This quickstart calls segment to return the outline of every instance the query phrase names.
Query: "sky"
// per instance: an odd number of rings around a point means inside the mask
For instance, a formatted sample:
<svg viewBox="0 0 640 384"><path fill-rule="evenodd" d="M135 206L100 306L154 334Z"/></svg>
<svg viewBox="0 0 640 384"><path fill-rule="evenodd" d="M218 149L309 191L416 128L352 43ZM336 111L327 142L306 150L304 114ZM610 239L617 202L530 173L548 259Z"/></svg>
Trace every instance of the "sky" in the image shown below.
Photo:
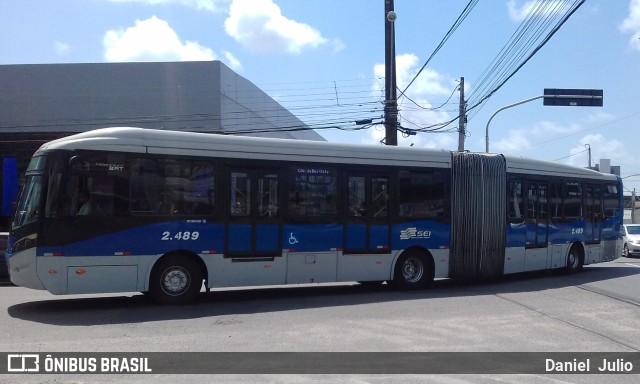
<svg viewBox="0 0 640 384"><path fill-rule="evenodd" d="M529 31L540 30L544 38L578 0L547 0L540 2L525 0L395 0L395 34L396 68L399 96L400 125L409 130L429 130L444 122L453 122L437 132L420 132L406 137L399 133L399 145L450 150L458 150L459 83L464 76L464 93L468 108L492 90L499 76L512 71L505 66L491 71L492 64L511 62L518 64L540 44L540 49L487 99L467 113L465 150L485 152L487 124L492 115L502 107L542 95L545 88L604 90L603 107L545 107L540 99L497 112L489 127L489 151L586 167L591 153L591 165L604 158L621 167L627 193L640 185L640 0L585 0L547 42L523 40L511 56L504 56L510 41L532 21ZM378 145L385 135L382 123L384 97L385 23L384 0L0 0L0 64L82 63L219 60L269 94L329 141ZM470 10L455 30L442 40L468 5ZM371 120L372 124L356 125L359 120Z"/></svg>

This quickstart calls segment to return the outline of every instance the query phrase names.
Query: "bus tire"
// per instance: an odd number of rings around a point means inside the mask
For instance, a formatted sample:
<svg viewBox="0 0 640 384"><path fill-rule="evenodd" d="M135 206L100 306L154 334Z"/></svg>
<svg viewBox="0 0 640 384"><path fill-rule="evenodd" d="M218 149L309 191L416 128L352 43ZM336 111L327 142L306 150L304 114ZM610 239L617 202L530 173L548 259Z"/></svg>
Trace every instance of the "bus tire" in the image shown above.
<svg viewBox="0 0 640 384"><path fill-rule="evenodd" d="M434 272L432 263L429 262L429 258L424 253L417 250L409 250L404 252L398 259L395 266L393 284L396 288L407 290L421 289L432 285L434 280Z"/></svg>
<svg viewBox="0 0 640 384"><path fill-rule="evenodd" d="M582 270L583 264L583 257L582 253L578 247L574 245L570 249L567 258L566 266L565 270L567 274L573 274L577 273Z"/></svg>
<svg viewBox="0 0 640 384"><path fill-rule="evenodd" d="M160 260L153 269L150 280L149 289L149 296L156 302L160 304L186 304L194 301L199 293L201 288L203 279L201 269L198 263L189 256L182 254L175 254L166 256Z"/></svg>

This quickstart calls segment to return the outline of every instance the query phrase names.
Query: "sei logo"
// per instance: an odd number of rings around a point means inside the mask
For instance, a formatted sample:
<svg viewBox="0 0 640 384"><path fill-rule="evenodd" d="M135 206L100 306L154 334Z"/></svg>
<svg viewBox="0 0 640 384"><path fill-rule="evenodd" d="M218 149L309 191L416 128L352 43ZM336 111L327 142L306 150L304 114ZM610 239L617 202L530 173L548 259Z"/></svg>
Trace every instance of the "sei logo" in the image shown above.
<svg viewBox="0 0 640 384"><path fill-rule="evenodd" d="M429 230L419 230L415 227L411 227L404 230L401 230L400 235L400 240L419 239L429 239L431 236L431 231Z"/></svg>

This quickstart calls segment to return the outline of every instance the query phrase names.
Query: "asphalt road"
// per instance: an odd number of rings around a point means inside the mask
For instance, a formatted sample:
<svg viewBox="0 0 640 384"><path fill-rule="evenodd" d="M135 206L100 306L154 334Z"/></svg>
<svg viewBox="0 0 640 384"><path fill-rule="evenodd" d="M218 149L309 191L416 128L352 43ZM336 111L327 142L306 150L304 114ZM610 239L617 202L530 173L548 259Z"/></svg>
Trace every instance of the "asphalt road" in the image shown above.
<svg viewBox="0 0 640 384"><path fill-rule="evenodd" d="M582 274L566 275L556 272L530 273L489 281L437 281L433 289L409 292L396 291L384 285L369 286L342 284L213 291L202 294L197 303L185 306L166 307L150 304L142 294L54 296L46 292L5 285L0 286L0 328L2 351L13 352L382 352L639 352L640 345L640 259L621 258L613 262L586 267ZM220 375L213 376L188 375L188 382L249 382L318 383L351 382L355 383L470 382L503 383L602 382L602 375ZM175 375L0 375L0 382L48 382L55 383L142 382L165 383L185 380ZM607 375L607 383L637 382L638 375Z"/></svg>

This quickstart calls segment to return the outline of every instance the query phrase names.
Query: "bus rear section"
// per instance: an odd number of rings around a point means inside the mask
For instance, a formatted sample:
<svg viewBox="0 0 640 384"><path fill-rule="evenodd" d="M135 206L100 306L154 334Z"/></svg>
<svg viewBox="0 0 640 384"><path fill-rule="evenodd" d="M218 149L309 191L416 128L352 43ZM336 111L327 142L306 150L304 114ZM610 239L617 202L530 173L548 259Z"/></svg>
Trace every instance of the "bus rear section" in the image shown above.
<svg viewBox="0 0 640 384"><path fill-rule="evenodd" d="M574 274L585 265L613 260L621 254L621 229L623 217L622 181L614 175L601 174L594 171L532 160L508 158L498 155L463 153L452 153L452 237L449 278L478 278L549 269L563 269Z"/></svg>

